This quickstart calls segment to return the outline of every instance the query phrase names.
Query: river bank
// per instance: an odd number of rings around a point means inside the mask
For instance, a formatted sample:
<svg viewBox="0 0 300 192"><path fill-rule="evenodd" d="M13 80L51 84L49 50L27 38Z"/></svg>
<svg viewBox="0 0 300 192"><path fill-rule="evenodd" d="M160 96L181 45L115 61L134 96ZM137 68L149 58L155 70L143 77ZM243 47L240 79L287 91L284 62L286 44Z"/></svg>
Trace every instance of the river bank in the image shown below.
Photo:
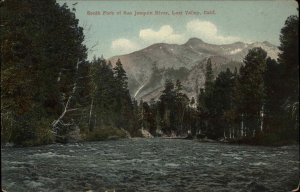
<svg viewBox="0 0 300 192"><path fill-rule="evenodd" d="M150 139L159 138L168 140L191 140L196 141L200 143L215 143L227 145L241 145L269 147L274 147L293 146L299 146L299 143L295 141L279 141L272 143L260 140L255 140L250 138L236 139L228 139L216 140L204 138L200 139L195 138L179 137L169 137L165 136L161 137L157 137L149 136L145 137L141 136L139 137L135 137L127 136L122 134L121 136L119 135L112 135L105 137L89 139L90 140L83 140L75 142L70 143L68 144L74 143L84 143L93 141L96 142L114 141L126 139ZM69 143L60 143L53 142L48 144L43 145L29 146L17 146L12 143L3 143L1 144L1 148L7 148L14 147L21 148L25 147L30 147L45 146L55 144L67 144Z"/></svg>

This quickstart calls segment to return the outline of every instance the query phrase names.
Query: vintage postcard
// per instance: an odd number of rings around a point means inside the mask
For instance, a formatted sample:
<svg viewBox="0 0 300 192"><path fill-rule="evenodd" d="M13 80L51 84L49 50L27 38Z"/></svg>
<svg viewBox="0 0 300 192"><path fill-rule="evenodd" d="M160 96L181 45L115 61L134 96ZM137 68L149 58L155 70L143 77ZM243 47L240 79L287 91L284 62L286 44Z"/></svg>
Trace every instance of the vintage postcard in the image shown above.
<svg viewBox="0 0 300 192"><path fill-rule="evenodd" d="M150 191L165 192L195 192L226 191L273 192L299 191L299 27L299 9L296 0L267 0L263 1L247 0L197 0L127 0L50 0L46 1L30 0L1 0L0 5L1 37L1 190L9 192L40 191L45 192L146 192Z"/></svg>

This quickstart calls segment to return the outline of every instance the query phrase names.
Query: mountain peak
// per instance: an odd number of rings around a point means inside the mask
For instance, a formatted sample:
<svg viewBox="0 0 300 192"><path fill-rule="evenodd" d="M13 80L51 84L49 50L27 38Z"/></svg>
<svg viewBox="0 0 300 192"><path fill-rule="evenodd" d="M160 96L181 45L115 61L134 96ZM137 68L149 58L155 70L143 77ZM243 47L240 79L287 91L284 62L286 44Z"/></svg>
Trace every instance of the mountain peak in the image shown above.
<svg viewBox="0 0 300 192"><path fill-rule="evenodd" d="M242 41L238 41L231 44L236 45L244 45L246 43L240 42Z"/></svg>
<svg viewBox="0 0 300 192"><path fill-rule="evenodd" d="M196 44L205 43L203 40L195 37L191 38L184 44Z"/></svg>

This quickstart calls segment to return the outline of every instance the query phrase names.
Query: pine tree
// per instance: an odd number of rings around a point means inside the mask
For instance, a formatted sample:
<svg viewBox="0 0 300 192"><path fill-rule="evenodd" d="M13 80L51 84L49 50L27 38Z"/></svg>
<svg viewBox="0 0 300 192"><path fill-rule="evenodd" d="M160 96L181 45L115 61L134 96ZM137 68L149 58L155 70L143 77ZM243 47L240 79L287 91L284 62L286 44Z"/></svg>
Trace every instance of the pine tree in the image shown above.
<svg viewBox="0 0 300 192"><path fill-rule="evenodd" d="M279 50L282 51L279 53L279 57L278 59L279 63L283 65L284 69L283 75L285 92L286 92L286 97L290 97L291 102L298 102L299 90L299 54L298 56L299 50L298 38L299 28L299 20L298 16L294 15L289 17L288 17L285 23L285 26L281 29Z"/></svg>
<svg viewBox="0 0 300 192"><path fill-rule="evenodd" d="M281 133L287 138L294 138L299 141L299 43L298 45L299 37L299 18L297 15L293 15L288 17L283 28L281 29L280 40L280 44L279 48L281 52L280 52L279 56L278 61L282 68L283 73L281 77L283 84L281 91L282 97L285 98L283 104L285 111L286 116L286 120L284 126L285 132Z"/></svg>
<svg viewBox="0 0 300 192"><path fill-rule="evenodd" d="M116 97L115 110L117 115L117 119L115 120L117 128L118 127L119 128L124 127L122 128L128 129L132 128L132 127L134 123L133 116L133 108L130 94L129 93L127 79L128 79L125 70L124 70L121 62L119 58L117 62L116 61L116 66L113 68L115 81L115 87L114 91L116 95Z"/></svg>
<svg viewBox="0 0 300 192"><path fill-rule="evenodd" d="M269 134L270 133L280 131L278 130L282 125L283 119L284 119L282 115L284 112L281 106L283 105L284 101L284 97L282 97L282 84L283 86L282 79L278 77L280 77L282 73L282 66L279 64L274 60L270 58L267 58L266 63L266 70L264 74L265 96L264 100L265 102L264 112L265 128L265 132Z"/></svg>
<svg viewBox="0 0 300 192"><path fill-rule="evenodd" d="M207 61L205 75L205 83L204 88L205 86L205 91L208 95L209 94L212 92L213 83L214 79L211 60L210 57Z"/></svg>
<svg viewBox="0 0 300 192"><path fill-rule="evenodd" d="M237 90L238 89L240 93L240 97L239 106L240 112L244 115L246 131L247 136L252 136L262 131L260 126L262 122L260 115L263 109L264 103L264 79L263 75L265 71L266 65L266 59L267 53L263 49L259 48L254 48L249 51L244 60L244 66L240 68L240 74L238 86Z"/></svg>
<svg viewBox="0 0 300 192"><path fill-rule="evenodd" d="M187 110L188 112L189 100L188 96L182 92L183 89L180 80L178 80L176 81L175 92L176 96L175 97L175 111L176 109L175 119L177 124L176 129L177 134L183 134L187 130L183 128L186 127L184 120L185 120L185 116L187 116L188 115Z"/></svg>
<svg viewBox="0 0 300 192"><path fill-rule="evenodd" d="M197 106L198 118L200 130L203 134L207 132L207 124L208 114L208 110L206 106L205 99L205 92L203 88L201 88L197 100Z"/></svg>
<svg viewBox="0 0 300 192"><path fill-rule="evenodd" d="M231 135L230 122L226 119L227 117L228 111L231 109L232 105L232 101L233 83L232 81L233 75L229 69L227 69L226 72L220 72L215 81L214 86L213 92L212 96L214 100L214 107L215 111L214 116L215 121L211 122L214 124L214 133L215 131L217 137L223 137L227 138L231 137Z"/></svg>
<svg viewBox="0 0 300 192"><path fill-rule="evenodd" d="M165 87L163 91L162 90L162 94L160 97L160 113L162 121L162 129L165 133L169 134L173 131L174 115L174 108L175 98L176 94L174 90L174 86L173 82L169 79L167 79L165 83Z"/></svg>

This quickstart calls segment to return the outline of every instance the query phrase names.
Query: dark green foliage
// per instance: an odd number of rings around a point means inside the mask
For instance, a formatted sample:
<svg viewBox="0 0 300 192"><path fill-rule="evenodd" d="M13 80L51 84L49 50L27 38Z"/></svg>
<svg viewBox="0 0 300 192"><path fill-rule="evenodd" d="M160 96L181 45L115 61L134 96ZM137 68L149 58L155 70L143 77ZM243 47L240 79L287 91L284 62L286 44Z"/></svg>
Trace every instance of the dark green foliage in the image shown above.
<svg viewBox="0 0 300 192"><path fill-rule="evenodd" d="M109 140L113 140L118 139L127 138L127 135L125 131L123 130L111 127L101 127L103 128L98 128L96 129L92 132L87 133L84 138L85 140L90 141L96 141Z"/></svg>
<svg viewBox="0 0 300 192"><path fill-rule="evenodd" d="M284 85L284 90L286 94L286 97L290 97L291 102L296 101L298 100L299 92L299 54L299 42L298 44L299 39L298 35L299 31L299 20L298 16L294 15L289 17L288 17L285 23L285 25L281 30L280 41L281 43L279 47L280 51L278 62L282 64L283 70Z"/></svg>
<svg viewBox="0 0 300 192"><path fill-rule="evenodd" d="M115 121L117 127L120 128L122 127L128 130L132 126L130 120L133 116L132 111L133 113L133 108L131 99L128 88L127 81L127 76L125 70L123 69L121 61L119 59L116 63L116 65L113 69L114 72L115 86L116 87L112 88L115 92L116 96L115 106L115 110L117 115L117 117Z"/></svg>
<svg viewBox="0 0 300 192"><path fill-rule="evenodd" d="M207 137L215 139L218 137L218 133L215 131L217 130L213 122L215 121L215 102L213 94L214 94L214 79L211 60L210 57L207 61L205 75L205 80L204 89L205 91L203 95L204 99L204 105L206 110L205 113L206 118L205 119L205 127L204 132L209 136Z"/></svg>
<svg viewBox="0 0 300 192"><path fill-rule="evenodd" d="M264 124L265 132L278 132L280 128L279 129L279 125L283 123L285 117L283 116L284 112L282 105L284 102L284 100L282 88L284 83L280 77L282 76L282 65L279 65L276 61L269 58L266 61L266 70L264 75L265 95L265 100L264 98L265 104L264 111L265 115L264 118L265 126Z"/></svg>
<svg viewBox="0 0 300 192"><path fill-rule="evenodd" d="M147 129L152 135L156 135L157 122L156 121L157 109L155 103L151 103L150 105L146 102L141 102L140 107L141 109L140 114L141 112L141 117L140 124L143 129Z"/></svg>
<svg viewBox="0 0 300 192"><path fill-rule="evenodd" d="M231 137L229 129L231 128L231 123L228 114L233 106L233 102L232 98L234 83L234 74L228 69L227 68L226 72L221 72L218 76L215 81L214 86L212 97L214 98L214 104L213 109L211 112L212 116L213 114L213 119L212 124L213 122L214 126L215 137L219 138L222 137Z"/></svg>
<svg viewBox="0 0 300 192"><path fill-rule="evenodd" d="M280 38L281 44L279 48L281 52L279 56L278 62L267 57L266 52L260 48L251 49L244 60L244 64L240 69L240 73L234 72L231 76L231 80L226 77L225 73L220 73L213 86L209 86L211 81L206 80L205 89L200 94L198 98L198 110L207 130L208 128L215 127L207 133L211 134L218 131L217 127L224 128L224 137L235 138L240 138L238 142L243 142L251 144L277 144L291 142L295 141L299 142L299 83L298 32L298 16L290 16L286 21L285 25L282 29ZM208 61L206 76L207 79L210 70ZM214 121L210 122L212 117L214 117ZM212 94L210 95L212 89Z"/></svg>
<svg viewBox="0 0 300 192"><path fill-rule="evenodd" d="M167 79L165 83L165 88L162 93L160 97L160 101L158 104L160 116L161 122L160 120L160 125L163 132L167 134L175 134L179 135L183 134L188 131L186 130L189 128L185 122L187 115L189 103L189 99L186 95L182 93L182 87L181 82L177 79L175 87L171 80Z"/></svg>
<svg viewBox="0 0 300 192"><path fill-rule="evenodd" d="M213 83L214 79L211 60L210 57L207 61L205 75L205 85L204 85L206 93L209 94L211 94L213 90L212 91L213 87Z"/></svg>
<svg viewBox="0 0 300 192"><path fill-rule="evenodd" d="M161 119L162 119L161 124L162 130L168 134L171 134L172 129L172 124L174 120L174 108L175 96L176 94L174 90L174 85L172 81L168 79L167 79L165 83L165 88L162 93L162 94L160 97L160 107L159 107Z"/></svg>
<svg viewBox="0 0 300 192"><path fill-rule="evenodd" d="M222 72L217 76L216 80L214 80L212 68L211 66L212 64L210 59L208 59L206 67L205 80L205 85L204 89L200 89L200 93L198 97L197 109L199 114L200 123L200 127L202 134L205 134L208 138L215 139L228 136L230 137L229 129L231 128L230 123L229 117L230 111L233 105L233 91L235 79L235 75L228 69L224 72Z"/></svg>
<svg viewBox="0 0 300 192"><path fill-rule="evenodd" d="M281 43L279 49L282 51L279 55L278 61L282 68L282 73L281 78L283 81L283 85L281 90L285 99L283 105L286 116L286 120L284 123L285 131L282 133L288 138L292 137L299 141L299 42L299 17L295 15L288 17L283 28L281 30L280 41Z"/></svg>
<svg viewBox="0 0 300 192"><path fill-rule="evenodd" d="M269 58L266 61L266 70L264 76L265 95L264 104L264 127L265 131L260 138L265 138L270 144L275 142L279 143L288 141L292 142L295 141L299 142L299 57L298 53L299 49L298 38L298 29L299 21L298 16L290 16L286 21L284 26L281 31L280 39L281 43L279 48L281 52L279 55L278 62Z"/></svg>
<svg viewBox="0 0 300 192"><path fill-rule="evenodd" d="M199 131L198 127L197 112L194 107L195 105L195 99L193 98L191 102L187 96L183 92L183 87L180 80L176 80L175 86L172 80L167 79L165 82L165 87L158 101L151 100L149 103L141 101L139 105L139 123L140 127L149 131L152 135L157 136L161 136L161 134L169 136L185 136L189 133L193 132L195 136Z"/></svg>
<svg viewBox="0 0 300 192"><path fill-rule="evenodd" d="M43 121L50 122L58 118L62 110L62 103L65 103L73 89L70 85L74 83L76 67L77 62L86 59L86 48L82 44L84 39L82 28L78 26L78 21L75 17L74 13L70 11L66 5L60 6L52 0L45 2L40 2L30 0L18 1L13 0L1 2L1 22L3 26L1 29L1 53L2 57L1 64L1 117L3 125L1 129L12 134L2 136L4 140L18 144L27 144L27 140L37 141L41 136L37 132L43 132L47 135L51 133L51 126L40 126L39 122Z"/></svg>
<svg viewBox="0 0 300 192"><path fill-rule="evenodd" d="M115 84L114 74L111 65L106 63L105 59L96 59L95 57L91 64L90 70L91 80L91 92L92 98L90 110L92 110L90 115L90 130L93 130L94 127L99 127L108 125L112 125L114 121L113 110L112 108L116 101L115 102L114 92L113 88Z"/></svg>
<svg viewBox="0 0 300 192"><path fill-rule="evenodd" d="M126 130L132 134L136 134L137 130L137 106L136 101L132 101L127 87L127 78L126 73L123 68L120 60L118 60L115 67L113 68L111 63L103 59L95 59L91 63L90 71L91 79L91 96L89 124L89 132L96 132L103 127L113 127Z"/></svg>
<svg viewBox="0 0 300 192"><path fill-rule="evenodd" d="M262 131L260 128L262 122L260 115L263 109L264 95L264 77L263 75L265 71L266 65L266 59L267 53L260 48L252 48L248 53L244 60L245 65L240 68L240 72L239 77L237 90L239 91L239 98L238 102L239 106L238 109L239 113L243 115L244 119L243 119L245 127L244 132L249 136L254 135L260 131Z"/></svg>
<svg viewBox="0 0 300 192"><path fill-rule="evenodd" d="M249 51L244 60L243 66L241 66L239 74L236 69L233 73L228 70L225 72L221 72L214 81L211 68L211 62L208 58L205 75L206 79L204 89L200 89L200 93L197 100L197 105L199 124L202 132L208 137L216 139L222 137L251 144L275 144L299 141L299 94L298 90L299 86L299 78L298 41L294 41L298 39L298 16L292 16L287 19L284 27L282 28L280 38L281 42L280 51L278 62L267 57L267 53L260 48L254 48Z"/></svg>

